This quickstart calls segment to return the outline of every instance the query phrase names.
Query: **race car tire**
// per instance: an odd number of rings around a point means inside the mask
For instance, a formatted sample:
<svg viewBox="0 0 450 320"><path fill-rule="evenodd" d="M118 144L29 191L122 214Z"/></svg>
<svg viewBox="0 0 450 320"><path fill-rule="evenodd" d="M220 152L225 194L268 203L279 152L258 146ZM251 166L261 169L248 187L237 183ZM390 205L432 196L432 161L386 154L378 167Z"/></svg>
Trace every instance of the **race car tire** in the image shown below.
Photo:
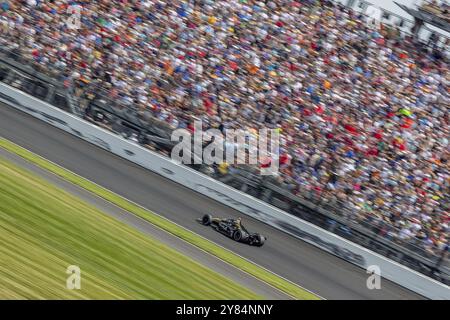
<svg viewBox="0 0 450 320"><path fill-rule="evenodd" d="M236 230L233 234L233 240L237 241L237 242L241 241L242 237L243 236L241 231L240 230Z"/></svg>
<svg viewBox="0 0 450 320"><path fill-rule="evenodd" d="M209 226L210 225L212 220L212 216L209 214L205 214L202 218L202 223L207 226Z"/></svg>
<svg viewBox="0 0 450 320"><path fill-rule="evenodd" d="M256 245L259 247L262 247L263 246L266 239L262 235L258 234L257 236L258 242Z"/></svg>

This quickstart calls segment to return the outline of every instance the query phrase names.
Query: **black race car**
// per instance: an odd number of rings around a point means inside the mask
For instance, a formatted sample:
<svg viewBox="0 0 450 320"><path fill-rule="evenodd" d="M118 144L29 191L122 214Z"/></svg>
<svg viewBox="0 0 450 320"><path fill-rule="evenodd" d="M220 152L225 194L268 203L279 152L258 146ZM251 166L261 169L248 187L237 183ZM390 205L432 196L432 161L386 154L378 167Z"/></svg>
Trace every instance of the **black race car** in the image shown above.
<svg viewBox="0 0 450 320"><path fill-rule="evenodd" d="M197 220L205 226L210 226L217 231L229 237L238 242L242 242L251 245L261 247L267 239L266 237L258 233L250 233L241 223L240 219L235 219L213 218L210 214L206 214L200 219Z"/></svg>

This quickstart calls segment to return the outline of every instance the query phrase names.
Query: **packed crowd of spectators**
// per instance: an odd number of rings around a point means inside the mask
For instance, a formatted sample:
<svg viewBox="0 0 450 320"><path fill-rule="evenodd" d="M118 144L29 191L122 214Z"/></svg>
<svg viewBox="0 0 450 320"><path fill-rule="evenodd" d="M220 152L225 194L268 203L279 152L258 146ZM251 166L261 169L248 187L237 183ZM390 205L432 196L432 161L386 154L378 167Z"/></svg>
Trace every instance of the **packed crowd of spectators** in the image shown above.
<svg viewBox="0 0 450 320"><path fill-rule="evenodd" d="M64 84L79 94L88 95L102 87L113 100L136 108L137 112L147 112L177 128L191 128L194 119L201 119L207 127L244 128L257 131L260 127L278 128L282 134L279 179L291 185L295 194L315 193L325 201L337 201L345 206L354 221L385 222L389 227L382 230L383 236L399 242L413 241L430 251L443 249L449 238L449 221L448 192L450 183L449 166L449 66L443 54L422 50L412 38L401 38L398 30L368 23L367 19L344 8L324 1L278 0L259 1L251 0L199 1L115 0L81 1L0 0L0 47L18 51L40 68L57 70ZM71 28L67 23L71 11L67 8L76 4L82 6L80 28Z"/></svg>

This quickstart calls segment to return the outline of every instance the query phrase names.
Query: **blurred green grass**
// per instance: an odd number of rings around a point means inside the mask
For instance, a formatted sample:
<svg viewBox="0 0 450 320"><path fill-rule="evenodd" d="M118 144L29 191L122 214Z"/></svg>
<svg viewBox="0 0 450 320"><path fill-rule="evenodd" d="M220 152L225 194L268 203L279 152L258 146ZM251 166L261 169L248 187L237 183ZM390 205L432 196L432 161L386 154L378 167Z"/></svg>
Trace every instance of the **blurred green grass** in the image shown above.
<svg viewBox="0 0 450 320"><path fill-rule="evenodd" d="M15 144L10 141L0 137L0 147L25 159L61 177L66 180L87 190L137 216L198 247L265 282L273 286L297 299L304 300L322 300L318 296L291 282L286 280L267 270L243 258L224 248L219 246L180 226L173 223L167 219L141 207L118 195L108 190L41 157Z"/></svg>
<svg viewBox="0 0 450 320"><path fill-rule="evenodd" d="M65 192L17 166L0 158L0 299L262 299L252 292L155 240L110 217L72 195ZM81 269L81 290L67 290L66 285L66 268L70 265L78 265Z"/></svg>

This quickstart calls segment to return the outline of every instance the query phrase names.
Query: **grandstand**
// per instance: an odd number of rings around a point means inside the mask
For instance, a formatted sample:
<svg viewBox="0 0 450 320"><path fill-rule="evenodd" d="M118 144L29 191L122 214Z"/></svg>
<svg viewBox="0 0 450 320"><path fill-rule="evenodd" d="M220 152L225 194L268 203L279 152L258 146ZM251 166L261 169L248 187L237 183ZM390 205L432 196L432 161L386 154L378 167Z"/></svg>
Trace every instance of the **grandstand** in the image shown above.
<svg viewBox="0 0 450 320"><path fill-rule="evenodd" d="M364 13L330 1L233 1L158 2L149 0L129 2L113 1L83 2L82 27L78 30L67 29L64 21L69 1L55 3L11 1L0 9L0 43L3 59L0 69L0 80L167 155L171 147L170 132L178 128L189 128L194 118L202 119L209 127L242 128L280 128L283 134L280 175L269 181L258 178L258 168L243 168L230 165L226 174L201 166L201 170L284 209L360 243L407 264L442 279L436 272L448 267L449 217L448 189L450 184L448 143L449 89L448 40L442 35L436 45L405 30L410 26L406 19L383 15L382 24L376 24ZM417 11L430 13L429 6ZM405 261L402 254L415 262ZM311 212L322 212L315 218ZM293 205L298 199L303 206Z"/></svg>

